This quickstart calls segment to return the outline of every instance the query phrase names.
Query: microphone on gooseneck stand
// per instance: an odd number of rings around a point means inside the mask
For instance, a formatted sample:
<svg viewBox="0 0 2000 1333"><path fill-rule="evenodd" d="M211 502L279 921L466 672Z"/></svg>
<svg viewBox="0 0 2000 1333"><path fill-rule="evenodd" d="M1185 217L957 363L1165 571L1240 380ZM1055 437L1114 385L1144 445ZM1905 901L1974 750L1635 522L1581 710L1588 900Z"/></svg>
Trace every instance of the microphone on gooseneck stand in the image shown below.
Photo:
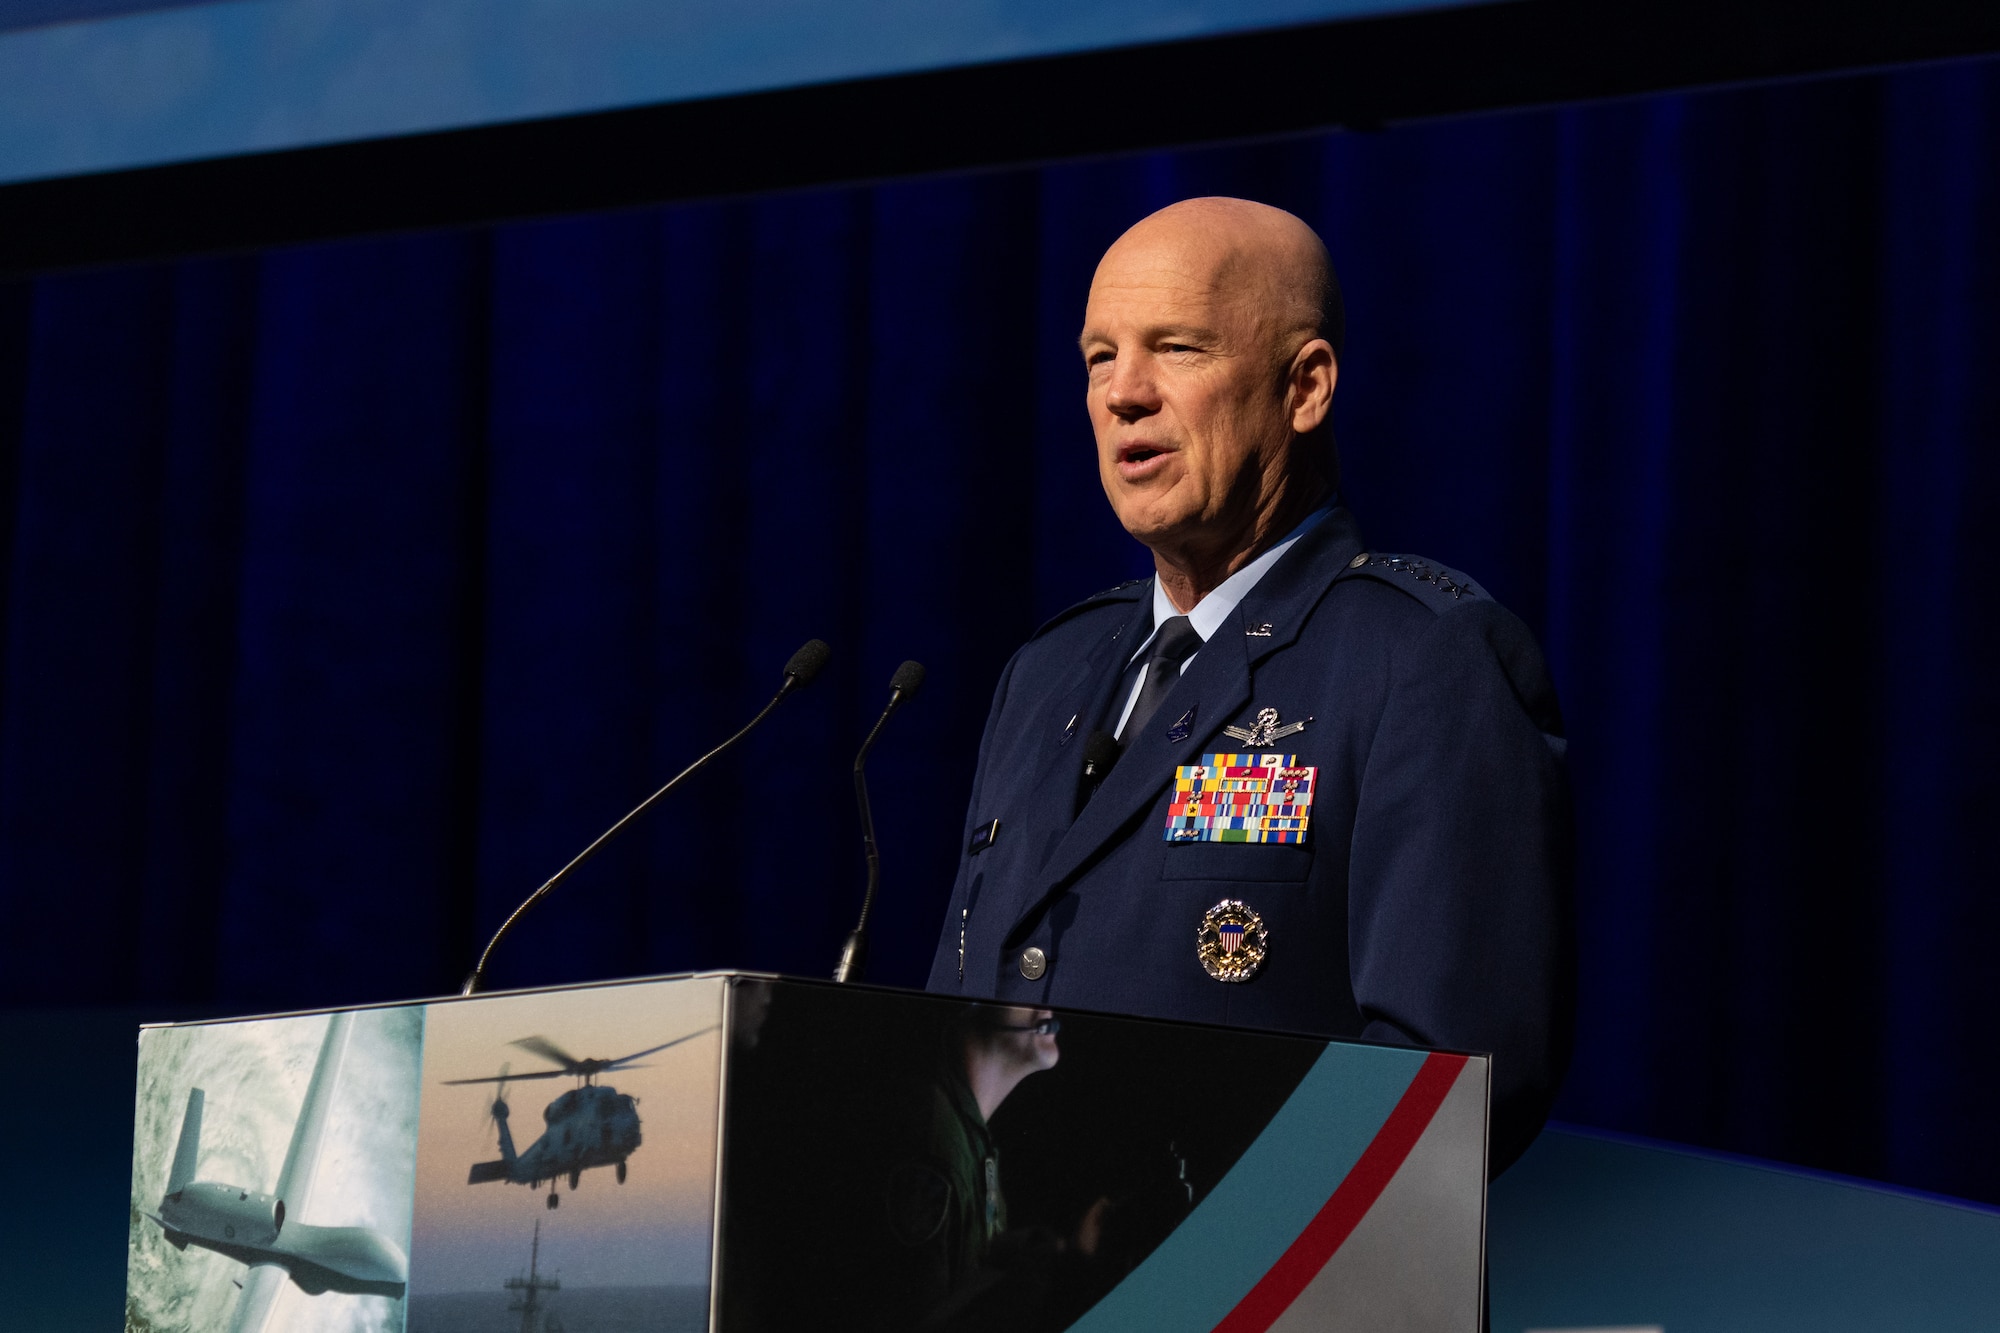
<svg viewBox="0 0 2000 1333"><path fill-rule="evenodd" d="M865 762L870 750L891 715L903 701L915 694L925 679L925 667L914 661L904 661L892 676L890 698L882 713L862 744L854 763L853 774L867 869L867 877L863 903L857 925L845 939L833 976L834 981L845 983L862 980L865 975L868 946L867 934L869 918L879 882L880 863L865 773Z"/></svg>
<svg viewBox="0 0 2000 1333"><path fill-rule="evenodd" d="M532 893L505 920L486 945L460 992L464 997L476 994L482 988L491 954L522 917L601 848L687 778L749 735L791 692L810 683L828 662L832 651L824 641L813 638L797 650L785 666L783 683L771 700L743 728L698 759L618 821Z"/></svg>

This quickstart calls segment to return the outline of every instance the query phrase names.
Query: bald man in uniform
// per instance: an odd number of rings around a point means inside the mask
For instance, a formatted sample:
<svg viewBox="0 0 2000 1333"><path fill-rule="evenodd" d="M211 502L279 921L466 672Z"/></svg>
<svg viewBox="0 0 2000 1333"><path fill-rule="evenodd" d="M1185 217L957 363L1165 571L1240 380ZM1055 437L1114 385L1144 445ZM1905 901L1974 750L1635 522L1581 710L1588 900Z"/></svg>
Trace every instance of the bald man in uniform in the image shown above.
<svg viewBox="0 0 2000 1333"><path fill-rule="evenodd" d="M1321 240L1295 216L1248 200L1196 198L1138 222L1102 258L1089 292L1080 342L1101 481L1118 520L1153 555L1155 575L1086 599L1043 626L1003 672L983 739L958 876L928 987L1016 1004L1066 1006L1493 1053L1493 1171L1511 1162L1538 1131L1567 1064L1573 988L1569 813L1561 716L1543 658L1529 631L1463 573L1368 546L1341 498L1329 416L1344 332L1338 287ZM1213 757L1235 755L1271 789L1255 810L1175 801L1177 770L1210 777Z"/></svg>

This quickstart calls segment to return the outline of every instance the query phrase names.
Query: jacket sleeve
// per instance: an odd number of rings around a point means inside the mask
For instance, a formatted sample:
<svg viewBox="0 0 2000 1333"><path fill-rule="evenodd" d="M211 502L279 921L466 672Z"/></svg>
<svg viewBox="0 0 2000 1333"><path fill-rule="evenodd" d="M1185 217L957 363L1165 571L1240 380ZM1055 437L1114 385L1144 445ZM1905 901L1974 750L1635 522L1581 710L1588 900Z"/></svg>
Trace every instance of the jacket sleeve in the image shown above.
<svg viewBox="0 0 2000 1333"><path fill-rule="evenodd" d="M1395 658L1394 678L1363 772L1349 870L1350 968L1366 1039L1492 1053L1492 1174L1512 1163L1539 1132L1568 1064L1574 1008L1571 821L1560 713L1541 653L1523 624L1494 603L1479 601L1447 609Z"/></svg>

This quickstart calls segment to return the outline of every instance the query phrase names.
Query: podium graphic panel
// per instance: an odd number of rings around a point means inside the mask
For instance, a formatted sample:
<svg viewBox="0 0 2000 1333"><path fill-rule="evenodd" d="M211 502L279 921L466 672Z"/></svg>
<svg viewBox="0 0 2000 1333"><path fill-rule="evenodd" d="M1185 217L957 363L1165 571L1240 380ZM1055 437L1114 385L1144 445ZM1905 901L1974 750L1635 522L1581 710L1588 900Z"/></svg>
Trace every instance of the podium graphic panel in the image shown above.
<svg viewBox="0 0 2000 1333"><path fill-rule="evenodd" d="M407 1008L150 1029L141 1032L133 1162L126 1328L137 1331L401 1333L408 1266L423 1011Z"/></svg>
<svg viewBox="0 0 2000 1333"><path fill-rule="evenodd" d="M411 1333L470 1333L491 1328L520 1329L524 1316L550 1311L565 1330L628 1329L635 1333L676 1333L707 1328L724 988L719 978L498 996L430 1005L424 1056L424 1104L418 1145L408 1327Z"/></svg>
<svg viewBox="0 0 2000 1333"><path fill-rule="evenodd" d="M878 1333L1359 1329L1473 1330L1479 1327L1488 1067L1485 1058L725 973L449 1000L418 1005L146 1029L141 1038L132 1199L127 1333L786 1333L803 1327Z"/></svg>
<svg viewBox="0 0 2000 1333"><path fill-rule="evenodd" d="M724 1135L718 1330L734 1333L813 1327L900 1330L1112 1330L1477 1329L1479 1320L1485 1171L1486 1060L1265 1033L745 978L736 983Z"/></svg>

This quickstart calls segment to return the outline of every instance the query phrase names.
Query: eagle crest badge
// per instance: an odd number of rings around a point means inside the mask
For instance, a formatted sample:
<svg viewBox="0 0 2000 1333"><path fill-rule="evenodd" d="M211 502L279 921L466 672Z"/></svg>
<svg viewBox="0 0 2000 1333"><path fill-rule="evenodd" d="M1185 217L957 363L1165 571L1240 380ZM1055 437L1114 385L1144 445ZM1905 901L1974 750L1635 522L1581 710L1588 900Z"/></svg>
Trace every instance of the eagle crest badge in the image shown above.
<svg viewBox="0 0 2000 1333"><path fill-rule="evenodd" d="M1212 979L1223 982L1246 982L1258 972L1267 955L1268 935L1260 914L1241 901L1225 899L1204 913L1197 932L1197 955L1204 969Z"/></svg>

